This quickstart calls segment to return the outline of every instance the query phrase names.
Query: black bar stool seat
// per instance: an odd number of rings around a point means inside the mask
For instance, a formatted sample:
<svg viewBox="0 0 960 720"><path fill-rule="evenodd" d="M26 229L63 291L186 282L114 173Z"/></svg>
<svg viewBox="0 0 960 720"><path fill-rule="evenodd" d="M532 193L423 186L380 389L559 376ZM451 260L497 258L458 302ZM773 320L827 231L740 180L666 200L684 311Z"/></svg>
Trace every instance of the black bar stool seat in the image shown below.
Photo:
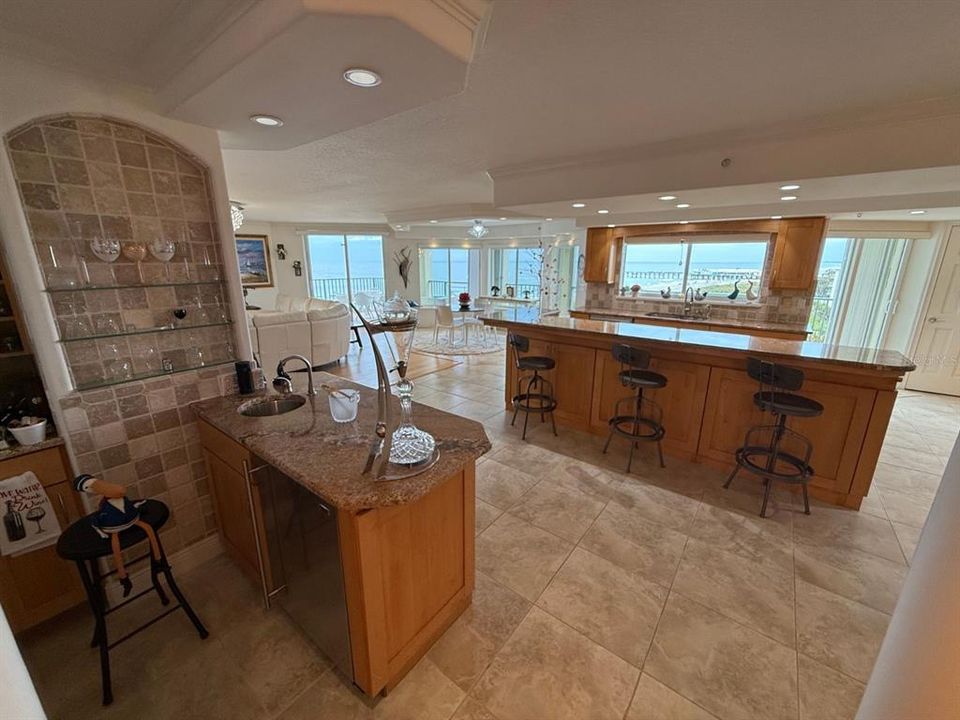
<svg viewBox="0 0 960 720"><path fill-rule="evenodd" d="M613 358L622 365L618 376L622 385L632 388L636 391L634 395L622 398L616 404L613 416L607 421L610 430L603 452L607 452L611 441L615 435L630 440L630 449L626 469L627 474L631 471L633 453L640 441L656 441L661 468L665 467L662 450L661 441L665 434L665 429L662 423L662 411L659 405L643 395L644 390L660 389L667 385L667 377L648 369L650 356L647 351L621 344L613 344L611 351Z"/></svg>
<svg viewBox="0 0 960 720"><path fill-rule="evenodd" d="M117 572L100 573L97 559L112 556L110 537L103 538L94 528L91 515L81 518L70 525L59 537L56 548L60 557L76 563L95 621L94 635L90 647L99 647L101 664L102 694L102 705L109 705L113 700L108 651L178 609L182 609L195 627L201 639L208 637L208 632L177 586L163 548L158 531L168 520L170 513L168 507L162 502L148 498L140 507L140 519L154 529L161 557L155 560L148 546L147 553L126 563L127 567L145 559L150 559L151 586L113 607L108 607L101 581ZM159 581L160 573L164 576L170 591L177 600L177 604L110 644L107 637L106 616L151 592L155 592L163 606L169 606L170 601ZM148 539L145 531L135 525L119 533L120 546L124 550Z"/></svg>
<svg viewBox="0 0 960 720"><path fill-rule="evenodd" d="M824 410L823 405L815 400L791 393L787 393L772 391L763 391L754 394L754 404L761 410L775 414L798 417L815 417L821 415Z"/></svg>
<svg viewBox="0 0 960 720"><path fill-rule="evenodd" d="M761 478L765 487L760 513L764 518L773 482L801 485L805 511L809 515L808 480L815 473L810 463L812 445L807 438L786 426L788 417L817 417L824 412L823 404L790 391L800 390L804 381L803 371L748 357L747 374L759 382L759 391L754 394L753 402L759 409L774 415L775 423L753 426L747 431L744 443L735 453L736 465L722 487L728 488L741 469Z"/></svg>
<svg viewBox="0 0 960 720"><path fill-rule="evenodd" d="M511 426L515 423L518 413L524 412L522 439L525 439L530 413L540 414L541 422L545 422L546 415L550 416L553 434L557 435L554 413L557 405L552 383L540 374L541 371L548 371L556 368L556 362L552 357L527 355L530 346L529 339L509 332L506 343L513 349L515 365L518 372L516 393L512 398L514 410Z"/></svg>
<svg viewBox="0 0 960 720"><path fill-rule="evenodd" d="M535 370L542 371L554 369L557 364L553 358L542 356L521 356L517 362L518 369L523 370Z"/></svg>

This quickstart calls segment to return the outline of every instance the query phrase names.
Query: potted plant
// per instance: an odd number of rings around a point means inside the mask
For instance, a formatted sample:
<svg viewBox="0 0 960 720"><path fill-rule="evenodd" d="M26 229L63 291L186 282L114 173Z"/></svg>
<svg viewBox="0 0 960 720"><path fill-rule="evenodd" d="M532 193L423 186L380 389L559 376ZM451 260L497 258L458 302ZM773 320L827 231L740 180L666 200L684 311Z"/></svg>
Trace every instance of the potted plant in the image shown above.
<svg viewBox="0 0 960 720"><path fill-rule="evenodd" d="M469 292L461 292L458 296L461 311L466 311L470 309L470 303L471 297Z"/></svg>

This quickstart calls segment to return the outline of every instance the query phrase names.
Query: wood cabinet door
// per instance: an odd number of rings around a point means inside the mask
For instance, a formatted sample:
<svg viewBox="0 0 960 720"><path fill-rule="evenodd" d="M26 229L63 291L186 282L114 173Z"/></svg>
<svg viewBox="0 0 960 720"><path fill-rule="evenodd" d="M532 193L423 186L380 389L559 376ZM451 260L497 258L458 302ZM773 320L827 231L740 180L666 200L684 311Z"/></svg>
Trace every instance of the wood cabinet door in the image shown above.
<svg viewBox="0 0 960 720"><path fill-rule="evenodd" d="M84 601L85 595L75 564L59 557L54 545L14 557L0 557L0 600L14 631L19 632L54 616ZM66 528L85 514L78 493L74 491L68 482L62 482L46 487L47 493L62 529Z"/></svg>
<svg viewBox="0 0 960 720"><path fill-rule="evenodd" d="M587 232L585 251L584 274L584 282L609 283L611 270L611 249L614 245L612 228L589 228Z"/></svg>
<svg viewBox="0 0 960 720"><path fill-rule="evenodd" d="M826 226L826 218L821 217L781 219L774 246L774 255L770 288L809 290L814 286L821 248Z"/></svg>
<svg viewBox="0 0 960 720"><path fill-rule="evenodd" d="M69 474L69 466L63 446L59 446L22 455L0 462L0 479L8 478L29 471L34 473L44 487L48 487L72 479Z"/></svg>
<svg viewBox="0 0 960 720"><path fill-rule="evenodd" d="M808 380L799 393L824 404L824 414L815 418L788 418L788 427L807 437L813 445L812 463L815 473L811 484L844 494L849 493L859 459L859 451L866 433L876 394L876 390ZM754 406L752 398L758 389L757 382L738 370L712 368L698 451L700 455L729 464L732 470L735 463L734 452L743 444L746 432L753 425L772 424L773 416L762 413Z"/></svg>
<svg viewBox="0 0 960 720"><path fill-rule="evenodd" d="M205 447L204 451L221 537L228 552L251 577L260 582L259 566L245 477Z"/></svg>
<svg viewBox="0 0 960 720"><path fill-rule="evenodd" d="M556 413L557 419L586 430L590 423L592 389L596 351L592 348L550 343L548 353L557 363L555 369L546 374L553 384L557 405Z"/></svg>
<svg viewBox="0 0 960 720"><path fill-rule="evenodd" d="M663 411L662 422L666 432L662 443L666 450L685 455L694 455L699 441L699 428L707 393L710 370L709 366L667 359L653 358L649 368L667 377L668 385L658 390L645 392L645 396L657 403ZM606 433L617 400L634 395L634 389L623 386L619 379L620 364L608 353L597 350L597 355L593 394L594 404L591 419L592 430Z"/></svg>

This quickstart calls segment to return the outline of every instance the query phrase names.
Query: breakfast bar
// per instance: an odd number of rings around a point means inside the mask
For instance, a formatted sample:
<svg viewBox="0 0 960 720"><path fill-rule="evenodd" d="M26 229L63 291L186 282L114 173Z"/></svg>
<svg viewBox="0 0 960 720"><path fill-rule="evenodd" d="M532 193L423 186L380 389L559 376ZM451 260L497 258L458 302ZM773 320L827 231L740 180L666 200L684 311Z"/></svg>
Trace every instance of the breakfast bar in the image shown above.
<svg viewBox="0 0 960 720"><path fill-rule="evenodd" d="M728 332L717 332L646 324L639 320L620 322L542 315L532 308L492 312L483 322L530 339L530 354L553 357L556 367L543 373L555 390L557 425L605 436L615 403L633 392L619 381L620 364L611 355L612 344L621 343L650 352L650 369L668 378L667 386L649 392L648 396L662 408L665 434L661 443L666 454L731 470L735 465L735 450L742 445L747 429L760 423L764 417L752 402L759 385L746 374L747 358L756 358L801 370L806 376L802 394L822 404L825 411L818 417L791 419L790 427L810 439L814 448L811 463L815 471L809 482L813 497L858 510L870 487L897 393L897 382L915 365L899 352L838 346ZM507 354L505 402L510 409L518 378L512 355Z"/></svg>

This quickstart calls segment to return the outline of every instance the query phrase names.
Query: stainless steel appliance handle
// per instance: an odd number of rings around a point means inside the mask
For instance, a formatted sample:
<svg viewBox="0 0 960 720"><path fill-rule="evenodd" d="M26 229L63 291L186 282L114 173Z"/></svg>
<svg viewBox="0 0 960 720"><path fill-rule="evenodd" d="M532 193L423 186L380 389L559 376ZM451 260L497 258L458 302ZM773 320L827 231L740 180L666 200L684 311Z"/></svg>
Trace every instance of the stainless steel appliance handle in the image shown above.
<svg viewBox="0 0 960 720"><path fill-rule="evenodd" d="M265 571L260 532L254 501L253 488L256 483L252 476L256 472L263 470L268 466L264 465L251 469L247 461L242 459L242 465L250 511L250 517L253 530L263 599L265 609L269 610L271 606L271 598L273 594L269 589Z"/></svg>

